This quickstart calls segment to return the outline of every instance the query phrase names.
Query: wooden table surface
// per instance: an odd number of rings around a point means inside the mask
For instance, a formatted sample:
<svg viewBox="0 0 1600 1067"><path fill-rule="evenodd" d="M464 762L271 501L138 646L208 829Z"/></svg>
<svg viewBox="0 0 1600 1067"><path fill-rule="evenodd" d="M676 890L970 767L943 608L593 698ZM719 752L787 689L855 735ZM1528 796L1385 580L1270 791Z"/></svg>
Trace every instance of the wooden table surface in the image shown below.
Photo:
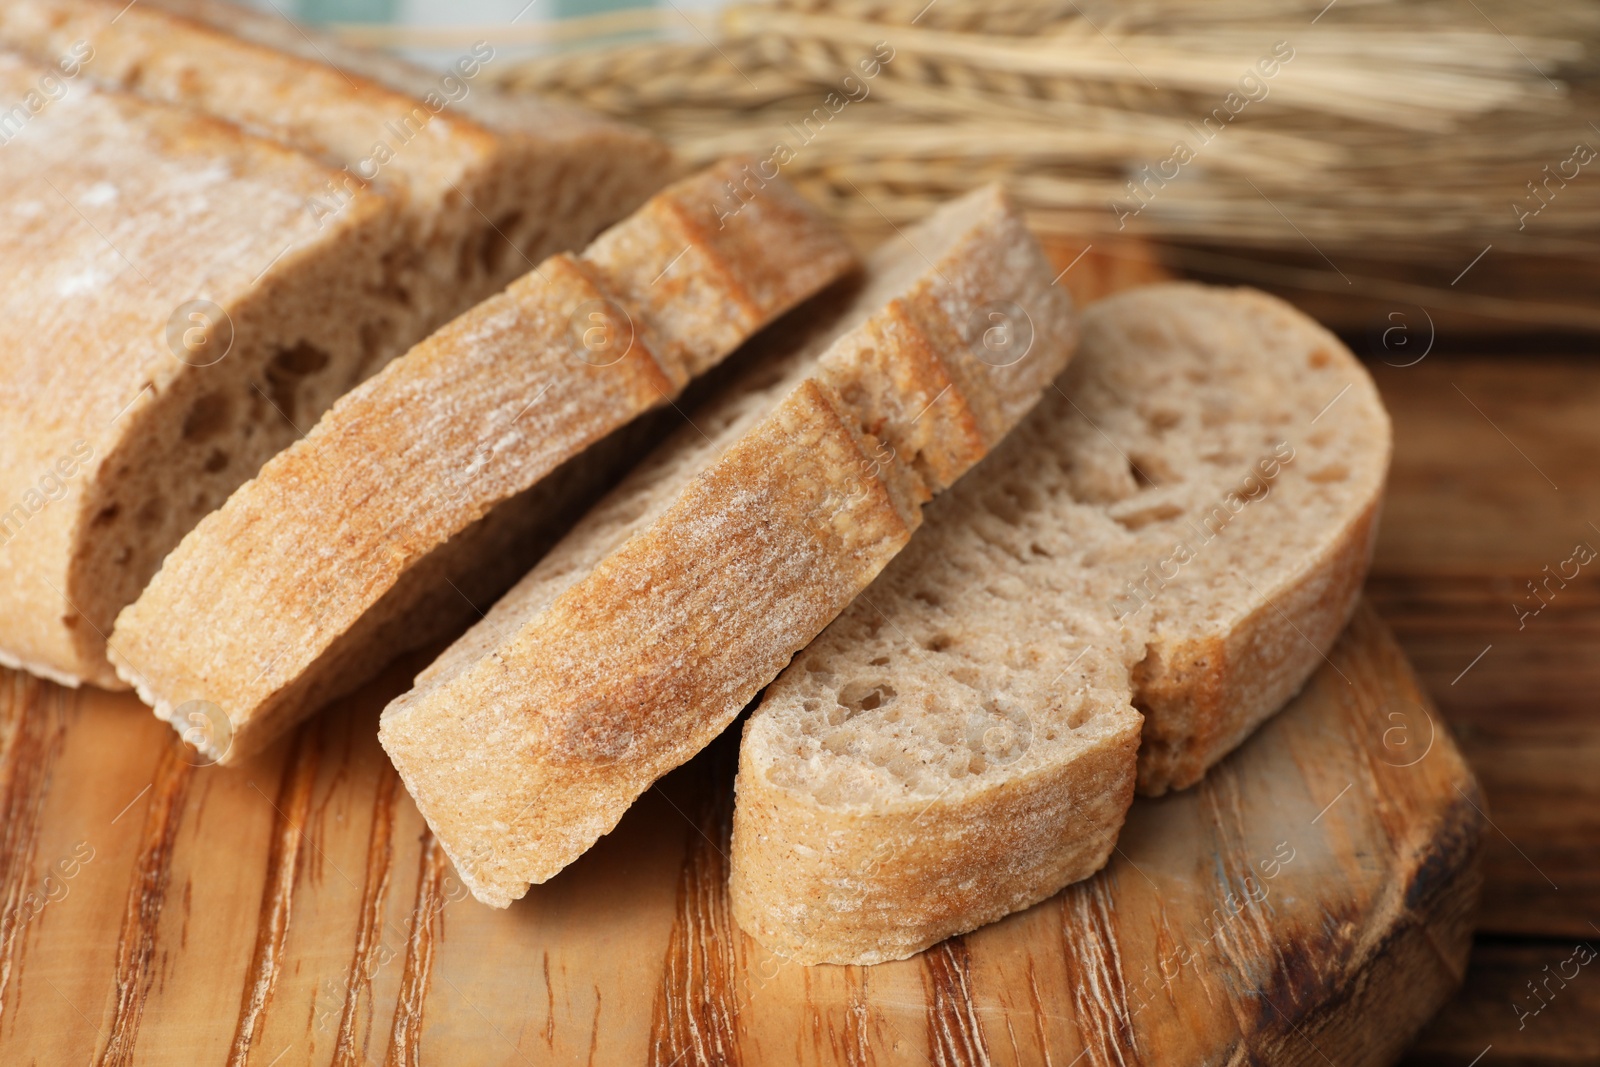
<svg viewBox="0 0 1600 1067"><path fill-rule="evenodd" d="M1451 727L1484 788L1493 825L1486 839L1485 880L1476 943L1465 988L1426 1031L1406 1063L1466 1065L1488 1049L1479 1066L1600 1064L1600 968L1568 963L1580 942L1600 948L1600 608L1600 558L1579 564L1600 548L1600 371L1592 346L1526 340L1473 349L1469 340L1443 336L1425 360L1407 368L1373 363L1373 373L1394 418L1397 450L1368 596L1395 632Z"/></svg>

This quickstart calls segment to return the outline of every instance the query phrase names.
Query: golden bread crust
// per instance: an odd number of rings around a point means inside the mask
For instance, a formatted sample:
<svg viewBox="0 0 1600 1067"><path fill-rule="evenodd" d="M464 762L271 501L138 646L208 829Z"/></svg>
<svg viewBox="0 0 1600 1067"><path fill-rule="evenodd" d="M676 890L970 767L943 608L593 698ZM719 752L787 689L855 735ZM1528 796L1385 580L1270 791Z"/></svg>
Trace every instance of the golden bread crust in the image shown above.
<svg viewBox="0 0 1600 1067"><path fill-rule="evenodd" d="M987 301L1029 299L1046 381L1069 357L1075 328L1066 294L1049 288L1049 266L1000 193L990 188L953 203L908 235L915 248L896 247L875 255L864 293L783 359L690 418L696 421L599 506L511 593L384 712L379 736L423 814L477 898L501 907L562 869L609 829L643 790L722 731L751 697L882 569L921 520L921 504L983 453L973 404L1001 409L995 394L1021 372L1009 365L975 377L972 401L954 387L949 367L962 357L967 319Z"/></svg>
<svg viewBox="0 0 1600 1067"><path fill-rule="evenodd" d="M112 655L119 669L164 719L189 700L208 700L227 714L232 731L213 740L211 756L231 762L257 751L332 696L359 684L393 647L398 627L384 628L387 650L372 650L352 634L381 603L385 619L398 620L435 585L466 582L460 572L390 595L446 543L619 427L676 395L686 380L682 353L694 353L693 366L708 366L765 323L856 265L844 236L786 187L773 187L764 203L687 247L673 207L712 198L735 163L726 163L679 182L611 230L581 256L555 255L507 289L460 316L338 402L305 438L280 454L183 540L142 595L118 617ZM709 274L695 283L704 318L662 317L654 303L637 304L605 286L625 270L648 276L688 270L686 259ZM739 281L739 268L757 246L794 267L788 284L762 288L758 302ZM410 647L438 637L460 612L416 618L401 644ZM738 306L737 318L712 315L729 302ZM187 621L203 612L209 624L196 633Z"/></svg>

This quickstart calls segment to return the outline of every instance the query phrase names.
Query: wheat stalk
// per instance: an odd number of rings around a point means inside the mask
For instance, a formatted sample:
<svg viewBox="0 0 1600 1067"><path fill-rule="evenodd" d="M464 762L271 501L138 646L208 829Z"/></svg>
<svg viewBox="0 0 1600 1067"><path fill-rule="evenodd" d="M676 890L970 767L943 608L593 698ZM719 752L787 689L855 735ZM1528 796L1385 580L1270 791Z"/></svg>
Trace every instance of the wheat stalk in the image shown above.
<svg viewBox="0 0 1600 1067"><path fill-rule="evenodd" d="M780 144L791 150L783 172L854 225L886 232L982 181L1001 175L1042 231L1076 235L1136 233L1156 238L1296 249L1481 247L1488 240L1519 249L1591 248L1600 225L1600 165L1571 177L1574 146L1600 143L1586 116L1600 116L1600 91L1583 57L1600 34L1600 10L1568 1L1528 8L1496 0L1473 3L1342 0L1329 11L1324 0L1136 0L1126 3L1061 0L788 0L736 7L694 22L674 8L651 13L654 41L563 48L500 75L508 86L582 103L660 131L690 164L744 151L765 158ZM1281 41L1294 50L1258 97L1234 112L1242 78ZM883 41L894 56L869 79L859 65ZM585 23L563 23L562 40L582 41ZM1193 159L1163 170L1180 141ZM616 30L615 16L593 23L595 37Z"/></svg>

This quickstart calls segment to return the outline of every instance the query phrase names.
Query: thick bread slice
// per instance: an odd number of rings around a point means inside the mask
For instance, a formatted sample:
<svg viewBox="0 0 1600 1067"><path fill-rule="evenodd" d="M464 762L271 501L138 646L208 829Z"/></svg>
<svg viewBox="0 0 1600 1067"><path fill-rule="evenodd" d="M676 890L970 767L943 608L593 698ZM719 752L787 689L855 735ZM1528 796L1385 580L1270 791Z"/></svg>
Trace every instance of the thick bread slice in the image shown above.
<svg viewBox="0 0 1600 1067"><path fill-rule="evenodd" d="M1074 328L1069 302L1036 244L997 190L990 187L952 203L873 258L865 288L841 310L802 309L808 330L774 343L788 351L714 401L582 521L530 574L384 712L379 736L432 829L479 900L503 907L586 851L654 780L698 751L882 568L920 523L921 504L978 459L1023 415L1069 357Z"/></svg>
<svg viewBox="0 0 1600 1067"><path fill-rule="evenodd" d="M481 77L486 52L462 57L473 77L427 72L394 58L362 58L347 48L333 66L327 43L317 43L281 16L268 17L227 3L196 4L186 16L147 2L129 5L121 0L15 0L0 7L0 43L50 62L82 40L94 49L82 75L100 84L195 108L307 152L340 171L323 189L306 200L306 210L320 220L337 214L369 185L392 192L401 201L410 230L392 251L388 282L418 316L397 351L522 274L548 254L580 246L663 184L668 150L650 135L568 107L523 98L511 105ZM247 40L229 31L275 20L280 33Z"/></svg>
<svg viewBox="0 0 1600 1067"><path fill-rule="evenodd" d="M0 411L0 661L64 682L117 683L102 649L116 611L192 524L297 434L285 414L304 421L357 382L384 353L371 345L366 328L388 329L406 313L384 292L384 256L402 227L386 197L368 197L320 227L303 209L332 173L301 154L191 112L77 84L17 129L0 154ZM60 72L0 53L0 98L46 100L43 88L60 84Z"/></svg>
<svg viewBox="0 0 1600 1067"><path fill-rule="evenodd" d="M260 417L283 423L239 449L182 505L168 498L190 491L137 453L122 463L130 473L109 486L95 535L73 545L74 568L97 577L74 598L72 631L53 640L78 649L72 656L41 660L21 648L30 639L0 630L0 648L64 681L123 687L102 647L117 612L139 593L161 559L201 514L256 471L259 462L311 424L341 390L375 371L452 316L505 285L550 252L577 246L639 203L665 179L666 148L652 137L567 108L505 101L482 86L454 76L452 93L439 79L397 61L374 61L394 85L230 35L214 26L141 4L107 0L20 0L0 6L0 43L53 65L60 56L81 55L76 80L192 107L309 154L334 169L297 193L306 221L319 230L343 231L345 213L399 212L386 229L379 276L361 278L362 302L383 304L383 315L351 319L358 334L351 352L290 345L271 359L261 384L274 406ZM222 433L255 434L253 417ZM159 308L163 316L196 293ZM172 229L167 238L186 242L191 236ZM22 615L28 606L19 601L5 610ZM198 449L197 462L221 462ZM365 203L376 197L393 201L388 207ZM231 5L213 4L214 12L235 12ZM470 101L478 120L460 109Z"/></svg>
<svg viewBox="0 0 1600 1067"><path fill-rule="evenodd" d="M734 917L759 942L800 962L871 963L898 958L1041 900L1101 867L1110 853L1136 785L1151 794L1193 783L1301 686L1350 616L1367 563L1390 451L1390 424L1369 376L1335 337L1283 303L1256 292L1172 284L1135 290L1089 307L1078 357L1046 399L997 451L933 506L913 544L772 685L744 728L733 830L731 888Z"/></svg>
<svg viewBox="0 0 1600 1067"><path fill-rule="evenodd" d="M485 605L537 560L518 550L549 545L539 534L558 509L548 491L491 518L491 511L544 481L562 464L648 409L663 404L765 324L857 266L843 233L779 180L719 226L717 212L737 159L682 180L597 239L584 254L554 256L503 292L461 316L338 402L306 437L278 456L185 538L141 595L117 620L111 656L118 669L161 717L184 729L176 710L191 700L208 700L226 713L231 727L203 739L210 757L232 761L251 754L322 704L359 684L399 650L448 635L478 617L462 588L490 589ZM483 570L505 575L497 589Z"/></svg>

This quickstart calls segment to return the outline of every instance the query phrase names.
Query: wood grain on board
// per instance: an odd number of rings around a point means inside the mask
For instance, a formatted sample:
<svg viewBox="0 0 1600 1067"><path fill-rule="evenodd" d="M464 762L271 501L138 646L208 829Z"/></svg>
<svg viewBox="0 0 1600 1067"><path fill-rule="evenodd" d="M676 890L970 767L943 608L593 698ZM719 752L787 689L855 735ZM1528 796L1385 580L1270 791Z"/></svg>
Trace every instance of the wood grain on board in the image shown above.
<svg viewBox="0 0 1600 1067"><path fill-rule="evenodd" d="M1446 732L1428 734L1429 704L1382 624L1366 609L1300 698L1195 790L1137 804L1111 864L1099 875L1032 909L903 962L871 968L797 967L767 953L731 925L725 885L733 735L663 781L589 855L505 912L466 898L374 740L376 713L417 664L400 664L381 682L241 768L193 767L170 731L125 695L73 692L8 672L2 697L7 809L0 1049L5 1064L720 1063L1221 1063L1249 1054L1269 1063L1389 1063L1461 980L1470 936L1479 823L1477 789Z"/></svg>

